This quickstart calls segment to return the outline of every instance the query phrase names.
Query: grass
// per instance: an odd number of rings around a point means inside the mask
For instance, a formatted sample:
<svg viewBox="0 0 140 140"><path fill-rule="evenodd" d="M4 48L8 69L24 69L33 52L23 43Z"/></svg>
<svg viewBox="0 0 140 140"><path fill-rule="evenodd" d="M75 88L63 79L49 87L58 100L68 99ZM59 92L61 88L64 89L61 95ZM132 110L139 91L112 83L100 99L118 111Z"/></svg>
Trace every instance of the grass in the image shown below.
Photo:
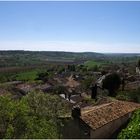
<svg viewBox="0 0 140 140"><path fill-rule="evenodd" d="M16 80L21 81L34 81L37 77L37 73L38 75L39 70L31 70L33 71L23 72L22 72L16 75Z"/></svg>
<svg viewBox="0 0 140 140"><path fill-rule="evenodd" d="M91 67L97 66L101 66L103 63L102 62L98 62L93 60L88 60L90 61L87 61L83 64L86 66L90 68Z"/></svg>
<svg viewBox="0 0 140 140"><path fill-rule="evenodd" d="M95 100L93 99L90 98L92 97L88 96L84 98L83 101L84 101L91 104L95 104Z"/></svg>
<svg viewBox="0 0 140 140"><path fill-rule="evenodd" d="M118 92L118 93L116 97L116 99L121 100L131 101L140 103L140 88L136 89L138 90L124 91L122 91Z"/></svg>

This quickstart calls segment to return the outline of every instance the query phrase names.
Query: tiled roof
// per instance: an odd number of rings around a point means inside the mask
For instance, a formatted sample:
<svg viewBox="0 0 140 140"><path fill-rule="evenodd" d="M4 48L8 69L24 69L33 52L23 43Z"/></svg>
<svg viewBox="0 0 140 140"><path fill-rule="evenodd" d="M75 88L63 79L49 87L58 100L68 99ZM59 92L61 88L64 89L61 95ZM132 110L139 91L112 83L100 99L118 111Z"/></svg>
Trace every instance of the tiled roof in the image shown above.
<svg viewBox="0 0 140 140"><path fill-rule="evenodd" d="M110 103L105 104L97 106L94 106L87 109L83 109L81 112L81 119L93 129L95 130L96 129L103 126L104 125L125 115L131 112L132 112L137 109L140 108L140 104L135 103L131 102L121 101L116 100Z"/></svg>
<svg viewBox="0 0 140 140"><path fill-rule="evenodd" d="M73 79L72 74L68 79L68 80L65 85L66 86L73 88L79 86L80 85L78 81L77 83L77 81Z"/></svg>
<svg viewBox="0 0 140 140"><path fill-rule="evenodd" d="M36 86L36 89L40 89L43 90L47 89L51 87L51 85L47 83L44 84Z"/></svg>
<svg viewBox="0 0 140 140"><path fill-rule="evenodd" d="M28 92L32 90L33 90L36 85L31 83L32 84L25 83L21 83L23 84L19 84L15 87L26 92Z"/></svg>

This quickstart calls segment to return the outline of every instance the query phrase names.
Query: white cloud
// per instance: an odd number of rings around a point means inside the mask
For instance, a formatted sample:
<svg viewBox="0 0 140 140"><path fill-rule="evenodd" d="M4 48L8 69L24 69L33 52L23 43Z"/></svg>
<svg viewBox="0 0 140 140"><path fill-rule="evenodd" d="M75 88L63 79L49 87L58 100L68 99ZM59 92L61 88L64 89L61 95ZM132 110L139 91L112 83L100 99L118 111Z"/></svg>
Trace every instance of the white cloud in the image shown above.
<svg viewBox="0 0 140 140"><path fill-rule="evenodd" d="M110 44L106 44L94 42L75 42L57 41L4 41L0 42L0 50L25 50L42 51L63 51L80 52L112 52L133 53L140 53L140 44L130 44L124 43Z"/></svg>

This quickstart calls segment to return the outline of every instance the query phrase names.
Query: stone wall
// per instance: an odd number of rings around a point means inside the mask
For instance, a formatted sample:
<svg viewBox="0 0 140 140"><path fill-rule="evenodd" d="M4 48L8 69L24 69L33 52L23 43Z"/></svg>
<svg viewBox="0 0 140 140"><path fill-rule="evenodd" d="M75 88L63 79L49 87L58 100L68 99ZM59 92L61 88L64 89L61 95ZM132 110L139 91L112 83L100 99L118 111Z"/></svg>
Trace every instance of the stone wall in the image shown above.
<svg viewBox="0 0 140 140"><path fill-rule="evenodd" d="M88 138L89 140L90 136L90 129L88 125L79 118L80 119L75 119L71 118L71 119L65 121L64 126L62 130L62 138L65 139L80 139L78 138L86 139Z"/></svg>
<svg viewBox="0 0 140 140"><path fill-rule="evenodd" d="M116 132L120 127L126 123L127 123L127 122L131 116L131 113L127 114L124 116L118 119L114 120L111 122L105 125L100 128L99 128L94 131L91 129L90 134L90 138L101 138L99 139L106 138L110 138L111 137L114 132L115 134L115 130Z"/></svg>

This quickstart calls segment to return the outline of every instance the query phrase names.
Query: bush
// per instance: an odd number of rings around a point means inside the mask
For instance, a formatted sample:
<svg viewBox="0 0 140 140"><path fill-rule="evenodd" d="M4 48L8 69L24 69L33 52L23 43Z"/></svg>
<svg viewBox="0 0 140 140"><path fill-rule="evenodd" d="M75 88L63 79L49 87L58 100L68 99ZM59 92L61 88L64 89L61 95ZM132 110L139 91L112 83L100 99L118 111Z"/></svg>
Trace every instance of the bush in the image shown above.
<svg viewBox="0 0 140 140"><path fill-rule="evenodd" d="M118 136L118 139L140 139L140 110L139 110L135 112L132 117L127 127L120 132Z"/></svg>
<svg viewBox="0 0 140 140"><path fill-rule="evenodd" d="M89 89L92 83L95 82L95 78L93 77L87 77L82 83L83 90L84 89L86 90Z"/></svg>
<svg viewBox="0 0 140 140"><path fill-rule="evenodd" d="M0 96L0 138L15 139L40 139L55 138L59 138L59 134L60 122L58 118L58 116L64 113L65 111L65 105L58 96L54 95L48 95L41 93L37 93L33 92L24 97L20 100L19 101L15 101L7 97Z"/></svg>
<svg viewBox="0 0 140 140"><path fill-rule="evenodd" d="M87 67L88 71L93 71L97 72L99 70L99 66L95 64L94 66L88 68Z"/></svg>
<svg viewBox="0 0 140 140"><path fill-rule="evenodd" d="M117 99L131 101L140 103L140 88L136 89L138 90L126 91L122 91L118 92L116 97Z"/></svg>
<svg viewBox="0 0 140 140"><path fill-rule="evenodd" d="M40 72L42 73L38 73L37 76L36 80L42 80L43 82L47 82L48 81L49 73L47 72Z"/></svg>
<svg viewBox="0 0 140 140"><path fill-rule="evenodd" d="M53 92L56 94L64 94L66 91L67 90L65 86L58 85L57 84L54 88Z"/></svg>

